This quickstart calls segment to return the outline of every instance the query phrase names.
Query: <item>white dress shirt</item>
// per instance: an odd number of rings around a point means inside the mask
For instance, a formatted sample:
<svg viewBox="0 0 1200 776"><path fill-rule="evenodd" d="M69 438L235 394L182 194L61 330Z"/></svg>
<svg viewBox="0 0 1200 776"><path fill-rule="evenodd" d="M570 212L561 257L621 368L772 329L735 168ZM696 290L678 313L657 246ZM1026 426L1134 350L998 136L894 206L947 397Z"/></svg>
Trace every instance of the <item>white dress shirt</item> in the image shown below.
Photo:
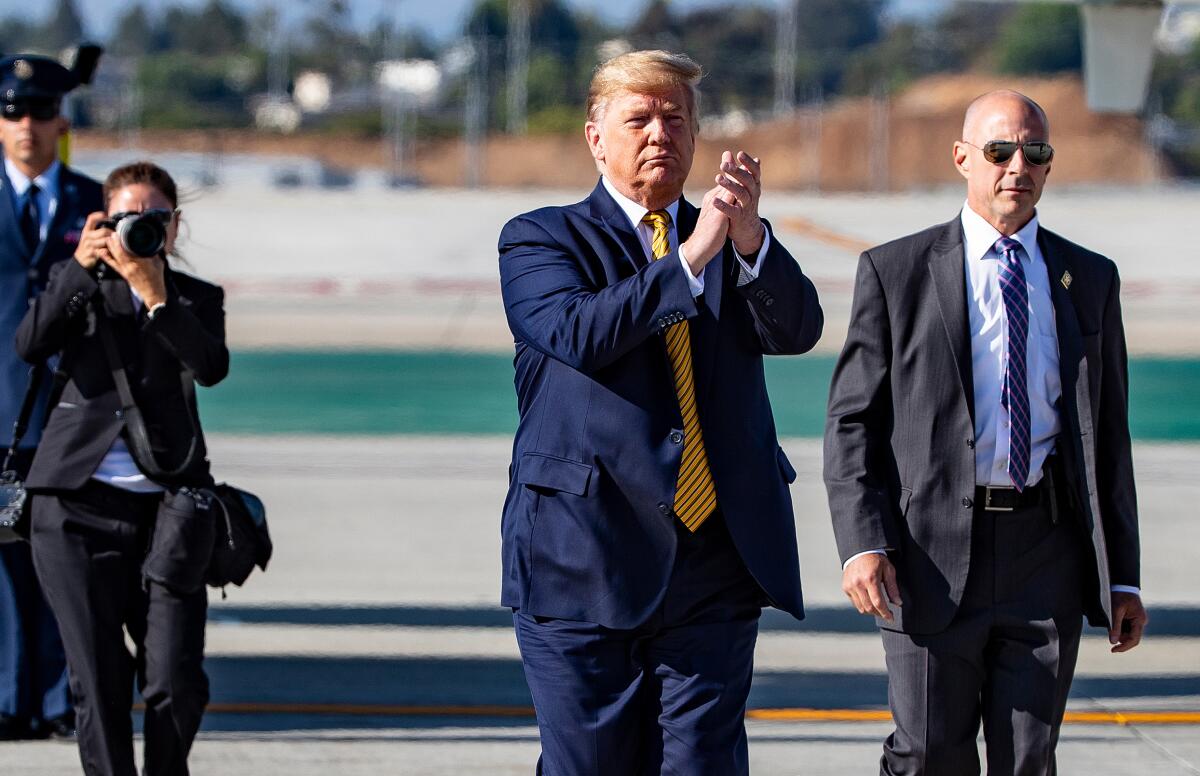
<svg viewBox="0 0 1200 776"><path fill-rule="evenodd" d="M58 205L60 163L57 159L44 171L32 180L19 170L6 155L4 159L6 176L12 185L14 198L13 204L19 218L25 195L32 183L36 183L39 189L35 202L38 212L40 229L39 242L44 241L50 224Z"/></svg>
<svg viewBox="0 0 1200 776"><path fill-rule="evenodd" d="M1002 404L1003 382L1008 341L1004 306L999 283L1000 256L992 247L1003 235L965 204L960 215L964 236L964 251L971 343L975 417L976 485L1013 487L1007 471L1009 452L1009 416ZM1057 405L1062 393L1055 316L1049 284L1048 270L1037 243L1038 219L1036 215L1021 230L1010 236L1025 249L1021 258L1026 280L1030 308L1027 348L1027 382L1030 414L1031 450L1027 487L1041 481L1043 464L1052 451L1061 427Z"/></svg>
<svg viewBox="0 0 1200 776"><path fill-rule="evenodd" d="M643 247L647 260L653 260L652 244L654 227L642 221L649 210L621 194L606 177L602 177L603 185L629 219ZM704 293L704 278L702 274L698 277L693 274L678 240L677 219L679 204L678 198L664 209L670 214L669 242L672 249L676 249L693 297L697 297ZM764 236L763 243L752 266L735 250L740 267L738 286L745 285L757 278L770 243L770 234L764 223Z"/></svg>

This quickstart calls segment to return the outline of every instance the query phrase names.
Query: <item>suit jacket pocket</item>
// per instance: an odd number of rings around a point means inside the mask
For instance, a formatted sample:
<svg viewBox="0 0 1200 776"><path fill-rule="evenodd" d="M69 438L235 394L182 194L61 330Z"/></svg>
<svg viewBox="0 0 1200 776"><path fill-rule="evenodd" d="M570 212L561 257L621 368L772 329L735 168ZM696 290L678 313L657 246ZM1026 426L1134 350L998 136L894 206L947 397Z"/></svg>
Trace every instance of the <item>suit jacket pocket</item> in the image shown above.
<svg viewBox="0 0 1200 776"><path fill-rule="evenodd" d="M790 485L797 479L797 473L781 447L777 447L777 459L780 470L785 480Z"/></svg>
<svg viewBox="0 0 1200 776"><path fill-rule="evenodd" d="M520 484L530 488L563 492L586 497L594 467L591 465L543 453L527 452L521 456L518 468L518 477Z"/></svg>

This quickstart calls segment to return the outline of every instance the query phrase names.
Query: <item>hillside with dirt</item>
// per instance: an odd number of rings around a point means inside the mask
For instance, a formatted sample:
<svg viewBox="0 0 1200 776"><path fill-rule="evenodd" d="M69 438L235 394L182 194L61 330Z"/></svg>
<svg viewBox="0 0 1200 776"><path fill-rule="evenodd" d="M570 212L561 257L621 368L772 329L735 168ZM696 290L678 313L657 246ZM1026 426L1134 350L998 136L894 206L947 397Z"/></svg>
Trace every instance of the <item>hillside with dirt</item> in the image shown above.
<svg viewBox="0 0 1200 776"><path fill-rule="evenodd" d="M886 102L852 97L801 110L788 118L757 124L733 137L700 137L692 180L701 189L715 170L722 150L743 148L763 159L765 184L779 189L837 191L893 191L936 186L958 180L950 160L951 143L959 137L963 112L974 96L999 87L1014 88L1036 99L1050 116L1056 153L1053 176L1056 183L1136 184L1155 180L1162 175L1153 150L1145 141L1142 121L1135 117L1092 113L1086 106L1082 82L1072 77L1019 79L971 74L925 78ZM142 132L135 141L138 149L154 153L182 151L223 154L238 153L309 157L346 169L380 168L386 163L384 144L380 140L310 134L284 136L232 131ZM580 129L579 135L493 136L486 142L479 179L484 186L579 188L592 186L596 173ZM412 169L420 180L431 186L463 186L468 149L460 139L425 141L418 146ZM81 130L75 140L78 150L120 148L125 140L115 135Z"/></svg>

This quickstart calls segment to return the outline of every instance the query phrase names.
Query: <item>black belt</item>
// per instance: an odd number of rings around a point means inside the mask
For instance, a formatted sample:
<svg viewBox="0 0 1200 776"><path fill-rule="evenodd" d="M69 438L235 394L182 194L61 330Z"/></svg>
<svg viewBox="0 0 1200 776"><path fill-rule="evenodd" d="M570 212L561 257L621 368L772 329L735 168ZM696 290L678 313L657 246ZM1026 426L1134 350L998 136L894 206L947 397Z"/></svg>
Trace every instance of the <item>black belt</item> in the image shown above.
<svg viewBox="0 0 1200 776"><path fill-rule="evenodd" d="M1044 480L1035 485L1028 486L1022 491L1018 491L1013 487L991 486L975 486L975 502L985 511L1001 511L1006 512L1021 508L1034 507L1043 504L1044 489Z"/></svg>

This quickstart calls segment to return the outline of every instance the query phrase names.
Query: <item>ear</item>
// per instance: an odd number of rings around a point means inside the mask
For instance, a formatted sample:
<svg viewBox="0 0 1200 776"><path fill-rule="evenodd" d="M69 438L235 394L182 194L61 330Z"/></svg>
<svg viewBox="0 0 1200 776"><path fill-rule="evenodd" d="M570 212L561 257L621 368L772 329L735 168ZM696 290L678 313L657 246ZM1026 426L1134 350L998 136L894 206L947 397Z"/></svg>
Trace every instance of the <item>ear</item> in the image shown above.
<svg viewBox="0 0 1200 776"><path fill-rule="evenodd" d="M592 121L585 122L584 132L589 149L595 161L602 162L605 160L605 149L603 141L603 137L598 124Z"/></svg>
<svg viewBox="0 0 1200 776"><path fill-rule="evenodd" d="M968 178L971 166L970 147L960 141L956 141L953 146L953 156L955 167L964 178Z"/></svg>

